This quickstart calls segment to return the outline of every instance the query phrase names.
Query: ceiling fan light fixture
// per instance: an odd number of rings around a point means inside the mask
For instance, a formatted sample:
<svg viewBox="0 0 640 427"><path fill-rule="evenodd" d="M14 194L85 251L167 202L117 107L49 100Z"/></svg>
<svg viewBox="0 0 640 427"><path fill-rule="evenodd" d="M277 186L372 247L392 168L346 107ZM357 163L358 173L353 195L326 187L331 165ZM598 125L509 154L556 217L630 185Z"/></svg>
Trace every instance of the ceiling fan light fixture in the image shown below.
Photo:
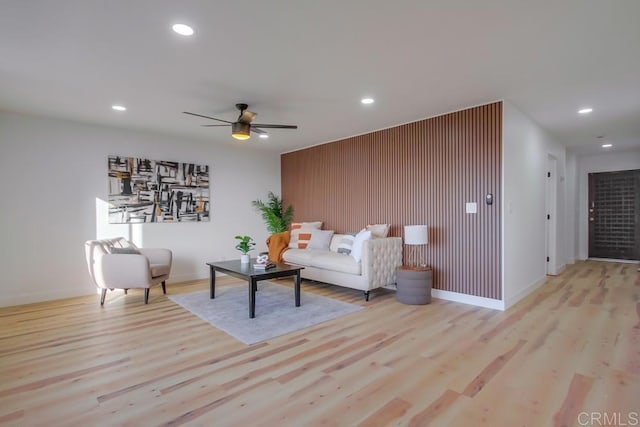
<svg viewBox="0 0 640 427"><path fill-rule="evenodd" d="M232 137L238 140L246 140L250 138L250 125L246 123L238 122L234 122L236 123L232 123Z"/></svg>
<svg viewBox="0 0 640 427"><path fill-rule="evenodd" d="M191 36L195 33L194 32L193 28L185 24L177 23L172 26L173 31L178 34L184 36Z"/></svg>

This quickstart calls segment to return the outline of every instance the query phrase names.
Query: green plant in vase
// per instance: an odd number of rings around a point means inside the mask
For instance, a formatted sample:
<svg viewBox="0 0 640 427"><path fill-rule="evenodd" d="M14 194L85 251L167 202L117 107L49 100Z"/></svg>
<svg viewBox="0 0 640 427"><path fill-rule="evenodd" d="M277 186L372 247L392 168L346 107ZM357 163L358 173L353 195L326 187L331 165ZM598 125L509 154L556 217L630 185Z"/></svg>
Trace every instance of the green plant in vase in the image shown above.
<svg viewBox="0 0 640 427"><path fill-rule="evenodd" d="M283 205L282 199L272 192L269 191L266 203L259 199L252 202L252 205L260 212L269 232L273 234L286 231L293 219L294 210L290 204L286 209Z"/></svg>
<svg viewBox="0 0 640 427"><path fill-rule="evenodd" d="M234 237L239 241L235 247L235 248L241 252L241 263L249 263L250 259L248 252L252 250L255 244L250 236L242 236L238 235Z"/></svg>

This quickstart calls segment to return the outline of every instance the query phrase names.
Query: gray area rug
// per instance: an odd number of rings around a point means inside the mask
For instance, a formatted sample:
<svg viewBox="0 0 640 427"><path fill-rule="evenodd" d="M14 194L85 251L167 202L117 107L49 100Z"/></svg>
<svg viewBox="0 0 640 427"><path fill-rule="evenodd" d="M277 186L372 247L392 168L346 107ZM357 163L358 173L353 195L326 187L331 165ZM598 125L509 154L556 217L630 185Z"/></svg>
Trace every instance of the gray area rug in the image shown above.
<svg viewBox="0 0 640 427"><path fill-rule="evenodd" d="M255 319L249 319L248 285L245 283L216 289L216 297L212 301L209 297L209 290L187 294L168 296L171 300L197 316L246 344L252 344L327 321L362 309L363 307L307 292L301 292L301 307L295 307L294 289L267 281L258 282L258 291L256 295Z"/></svg>

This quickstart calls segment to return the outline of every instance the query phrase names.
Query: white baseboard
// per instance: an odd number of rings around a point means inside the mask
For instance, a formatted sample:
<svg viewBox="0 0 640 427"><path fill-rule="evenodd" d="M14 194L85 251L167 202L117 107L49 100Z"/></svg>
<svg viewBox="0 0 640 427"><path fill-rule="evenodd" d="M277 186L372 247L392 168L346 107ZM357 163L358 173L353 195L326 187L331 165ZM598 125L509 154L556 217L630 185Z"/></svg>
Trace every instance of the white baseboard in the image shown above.
<svg viewBox="0 0 640 427"><path fill-rule="evenodd" d="M12 295L4 295L0 296L0 307L5 307L43 302L68 298L99 294L99 290L94 286L85 288L81 287L63 289L57 288L56 289L50 288L46 290ZM177 283L198 280L208 279L208 277L201 277L197 274L184 274L180 275L172 275L166 284Z"/></svg>
<svg viewBox="0 0 640 427"><path fill-rule="evenodd" d="M459 293L435 289L432 289L432 297L435 298L483 307L498 310L504 310L504 305L502 300L498 300ZM393 285L383 286L382 288L394 291L397 291L395 284ZM218 275L226 275L221 273L215 273Z"/></svg>
<svg viewBox="0 0 640 427"><path fill-rule="evenodd" d="M556 272L554 273L549 273L547 274L553 276L557 276L561 274L566 268L566 264L562 264L562 265L556 268Z"/></svg>
<svg viewBox="0 0 640 427"><path fill-rule="evenodd" d="M90 289L67 288L69 289L48 289L47 291L26 293L14 295L7 295L0 297L0 307L5 307L28 304L43 302L62 299L82 296L91 295L95 293Z"/></svg>
<svg viewBox="0 0 640 427"><path fill-rule="evenodd" d="M544 284L546 282L547 276L545 276L533 282L524 288L519 291L514 295L505 299L504 309L507 309L515 304L524 298Z"/></svg>
<svg viewBox="0 0 640 427"><path fill-rule="evenodd" d="M432 297L440 299L478 306L502 311L505 309L503 300L499 300L476 296L454 292L436 289L432 289Z"/></svg>
<svg viewBox="0 0 640 427"><path fill-rule="evenodd" d="M612 259L605 258L588 258L588 260L593 261L608 262L623 263L636 264L640 263L639 261L635 260Z"/></svg>
<svg viewBox="0 0 640 427"><path fill-rule="evenodd" d="M173 273L167 281L167 284L186 282L192 281L199 280L209 279L209 276L202 277L201 275L195 274L189 274L173 275Z"/></svg>

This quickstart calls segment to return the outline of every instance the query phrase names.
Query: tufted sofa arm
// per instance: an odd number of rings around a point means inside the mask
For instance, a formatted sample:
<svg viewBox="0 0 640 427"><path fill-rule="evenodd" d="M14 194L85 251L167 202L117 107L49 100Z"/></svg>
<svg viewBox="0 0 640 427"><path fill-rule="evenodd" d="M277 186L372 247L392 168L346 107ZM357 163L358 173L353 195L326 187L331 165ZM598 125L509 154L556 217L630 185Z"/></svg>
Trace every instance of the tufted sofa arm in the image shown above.
<svg viewBox="0 0 640 427"><path fill-rule="evenodd" d="M395 274L396 270L402 263L402 239L399 237L389 237L387 238L375 238L370 240L364 241L363 246L362 269L362 275L368 280L371 289L380 287L390 285L395 283Z"/></svg>

